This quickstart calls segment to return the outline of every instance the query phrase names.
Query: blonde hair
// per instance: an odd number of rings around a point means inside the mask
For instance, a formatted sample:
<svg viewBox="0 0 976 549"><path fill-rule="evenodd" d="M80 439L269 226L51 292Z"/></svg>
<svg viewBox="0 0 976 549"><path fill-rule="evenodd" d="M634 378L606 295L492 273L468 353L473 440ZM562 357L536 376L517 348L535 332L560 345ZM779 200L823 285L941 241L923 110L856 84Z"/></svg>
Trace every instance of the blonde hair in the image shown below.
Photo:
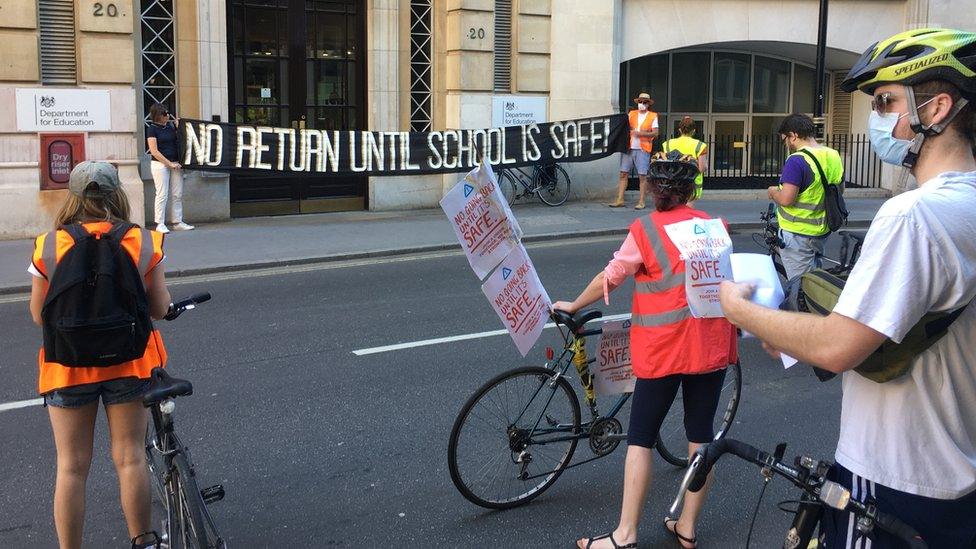
<svg viewBox="0 0 976 549"><path fill-rule="evenodd" d="M106 221L110 222L125 221L130 221L130 206L127 196L122 188L118 187L112 192L104 196L88 196L82 197L69 192L68 197L55 218L55 229L65 225L78 222L91 222Z"/></svg>

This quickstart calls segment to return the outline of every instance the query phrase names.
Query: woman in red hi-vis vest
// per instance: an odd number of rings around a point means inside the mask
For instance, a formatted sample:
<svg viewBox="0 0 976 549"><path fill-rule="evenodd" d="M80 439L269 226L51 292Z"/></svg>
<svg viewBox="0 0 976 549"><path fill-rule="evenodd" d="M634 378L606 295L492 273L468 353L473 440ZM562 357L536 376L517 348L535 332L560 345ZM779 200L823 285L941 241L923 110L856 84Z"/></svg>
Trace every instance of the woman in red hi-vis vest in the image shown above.
<svg viewBox="0 0 976 549"><path fill-rule="evenodd" d="M604 271L600 272L573 302L556 302L552 308L573 313L605 297L631 274L635 279L631 332L631 354L634 373L637 378L630 417L622 509L619 525L612 533L577 540L578 547L585 549L637 548L637 531L652 473L652 450L660 428L679 389L683 390L685 422L690 454L714 438L713 423L727 366L737 361L737 336L735 328L724 318L697 319L691 316L685 291L685 264L665 230L664 226L694 218L710 218L705 212L693 209L686 204L694 192L698 168L693 160L674 153L651 163L649 171L655 211L634 221L624 242ZM696 547L695 524L708 490L686 494L681 515L675 519L665 518L664 527L686 548Z"/></svg>

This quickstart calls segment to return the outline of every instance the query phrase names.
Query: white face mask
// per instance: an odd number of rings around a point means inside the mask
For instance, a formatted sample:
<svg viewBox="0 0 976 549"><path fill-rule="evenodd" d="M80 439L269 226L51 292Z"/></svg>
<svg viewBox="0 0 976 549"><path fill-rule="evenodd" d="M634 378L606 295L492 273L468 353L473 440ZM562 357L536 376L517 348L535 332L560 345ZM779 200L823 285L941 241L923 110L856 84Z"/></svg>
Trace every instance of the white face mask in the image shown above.
<svg viewBox="0 0 976 549"><path fill-rule="evenodd" d="M648 105L645 103L639 103L637 107L638 107L638 110L642 112L646 112L648 108Z"/></svg>

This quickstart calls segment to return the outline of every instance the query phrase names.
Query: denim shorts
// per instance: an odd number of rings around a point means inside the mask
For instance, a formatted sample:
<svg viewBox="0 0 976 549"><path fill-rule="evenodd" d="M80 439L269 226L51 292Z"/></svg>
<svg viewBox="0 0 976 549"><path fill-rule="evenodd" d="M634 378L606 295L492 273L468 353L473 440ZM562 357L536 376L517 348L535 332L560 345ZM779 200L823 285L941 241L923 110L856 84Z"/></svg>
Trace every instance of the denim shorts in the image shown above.
<svg viewBox="0 0 976 549"><path fill-rule="evenodd" d="M638 176L646 176L648 172L650 163L651 153L645 151L641 149L632 149L621 154L620 165L620 172L625 173L629 173L636 168Z"/></svg>
<svg viewBox="0 0 976 549"><path fill-rule="evenodd" d="M98 401L99 396L105 406L130 402L141 398L150 388L151 383L150 379L141 379L133 377L127 377L101 382L68 387L52 391L43 395L45 406L52 406L60 408L78 408Z"/></svg>

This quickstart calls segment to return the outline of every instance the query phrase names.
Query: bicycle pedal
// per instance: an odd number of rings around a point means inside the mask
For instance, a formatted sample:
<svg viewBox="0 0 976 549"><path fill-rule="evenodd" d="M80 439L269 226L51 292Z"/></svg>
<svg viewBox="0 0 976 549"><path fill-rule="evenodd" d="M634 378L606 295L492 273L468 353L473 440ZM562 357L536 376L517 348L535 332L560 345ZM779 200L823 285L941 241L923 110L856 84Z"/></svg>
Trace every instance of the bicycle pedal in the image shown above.
<svg viewBox="0 0 976 549"><path fill-rule="evenodd" d="M222 500L226 494L222 485L215 485L202 489L200 492L203 499L206 504L210 504Z"/></svg>

